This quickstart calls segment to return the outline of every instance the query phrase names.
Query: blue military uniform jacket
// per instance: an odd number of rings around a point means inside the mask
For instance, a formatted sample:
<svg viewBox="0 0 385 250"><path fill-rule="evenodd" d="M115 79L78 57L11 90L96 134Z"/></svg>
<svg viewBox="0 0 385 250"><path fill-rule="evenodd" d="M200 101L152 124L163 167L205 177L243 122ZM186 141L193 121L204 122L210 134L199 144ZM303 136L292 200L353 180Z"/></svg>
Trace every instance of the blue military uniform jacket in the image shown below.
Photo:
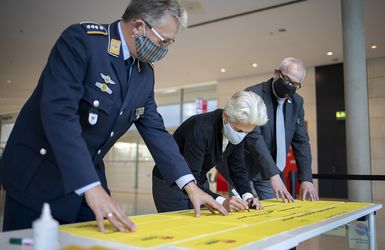
<svg viewBox="0 0 385 250"><path fill-rule="evenodd" d="M1 181L8 194L27 207L40 211L43 202L49 201L53 215L57 218L70 222L75 222L82 198L73 191L99 180L108 193L105 169L102 159L114 144L134 123L143 138L162 174L169 181L174 181L184 175L191 173L171 135L165 130L162 118L159 114L154 99L154 74L151 65L137 61L133 64L129 81L121 47L121 40L118 29L119 20L109 25L102 25L90 22L72 25L63 32L52 49L46 66L32 95L21 110L6 146L1 164Z"/></svg>

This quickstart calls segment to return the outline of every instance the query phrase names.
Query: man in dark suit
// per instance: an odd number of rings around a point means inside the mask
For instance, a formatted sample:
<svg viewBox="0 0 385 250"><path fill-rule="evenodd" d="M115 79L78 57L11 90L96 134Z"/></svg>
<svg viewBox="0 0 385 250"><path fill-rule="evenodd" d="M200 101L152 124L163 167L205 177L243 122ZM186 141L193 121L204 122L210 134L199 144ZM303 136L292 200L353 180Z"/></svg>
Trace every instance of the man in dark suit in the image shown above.
<svg viewBox="0 0 385 250"><path fill-rule="evenodd" d="M240 91L233 95L224 109L218 109L212 112L196 115L191 117L181 124L175 132L174 137L179 147L179 150L186 160L197 182L197 185L213 197L226 208L228 212L247 209L251 206L257 209L261 209L258 199L252 195L252 191L250 185L247 170L244 165L244 147L242 142L247 133L253 130L255 126L261 126L267 122L266 108L261 98L252 92ZM187 196L174 183L168 182L161 172L159 166L155 165L153 172L153 195L156 207L159 212L163 212L190 209L192 207ZM211 191L205 185L207 181L206 173L216 165L224 163L228 165L230 174L235 186L241 195L225 198Z"/></svg>
<svg viewBox="0 0 385 250"><path fill-rule="evenodd" d="M6 146L1 164L1 182L7 192L4 215L4 230L13 230L31 227L32 221L39 217L43 202L48 202L54 217L62 223L69 223L96 219L100 230L104 231L103 218L108 219L113 226L121 231L133 231L137 228L124 214L116 202L110 197L106 179L103 158L114 144L134 123L153 156L160 171L167 181L177 183L178 187L185 190L192 202L198 217L201 203L226 215L226 210L196 186L193 176L171 135L167 132L154 100L154 73L151 63L159 60L166 55L169 45L173 42L181 21L184 17L182 8L176 0L163 1L141 0L131 0L121 20L105 25L89 22L72 25L62 33L52 50L46 66L32 95L21 110Z"/></svg>
<svg viewBox="0 0 385 250"><path fill-rule="evenodd" d="M265 82L247 88L246 91L252 91L261 96L267 107L268 123L262 127L256 127L254 131L245 138L245 156L246 164L249 169L255 189L261 199L280 198L291 203L293 199L287 190L283 182L283 171L285 166L286 156L290 146L292 146L296 162L298 166L298 176L301 183L300 190L300 196L302 200L308 198L313 201L318 200L318 195L312 183L311 158L311 153L308 134L305 127L304 120L303 98L295 92L300 88L305 76L305 69L303 64L299 59L293 58L285 58L274 72L274 77Z"/></svg>

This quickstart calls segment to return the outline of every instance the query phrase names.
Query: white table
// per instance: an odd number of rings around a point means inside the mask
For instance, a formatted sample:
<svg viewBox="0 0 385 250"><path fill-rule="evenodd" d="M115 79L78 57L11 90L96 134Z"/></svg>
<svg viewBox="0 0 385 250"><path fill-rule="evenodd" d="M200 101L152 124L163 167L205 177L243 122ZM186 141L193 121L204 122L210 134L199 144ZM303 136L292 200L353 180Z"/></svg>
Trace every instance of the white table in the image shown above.
<svg viewBox="0 0 385 250"><path fill-rule="evenodd" d="M283 232L261 240L256 241L251 244L240 247L239 249L261 249L276 250L289 249L298 246L299 243L338 227L365 216L368 216L369 220L369 234L370 250L376 250L376 246L375 211L381 209L382 205L377 204L373 204L364 208L316 223L296 229ZM59 233L61 246L63 248L70 245L75 245L84 247L101 246L112 249L122 250L139 249L145 249L139 247L123 244L80 237L61 232ZM0 233L0 250L16 250L20 249L27 250L34 248L30 246L26 246L10 245L8 240L12 237L17 238L32 238L32 229L28 229L24 230L19 230ZM156 249L183 249L178 247L166 245L159 247L154 248Z"/></svg>

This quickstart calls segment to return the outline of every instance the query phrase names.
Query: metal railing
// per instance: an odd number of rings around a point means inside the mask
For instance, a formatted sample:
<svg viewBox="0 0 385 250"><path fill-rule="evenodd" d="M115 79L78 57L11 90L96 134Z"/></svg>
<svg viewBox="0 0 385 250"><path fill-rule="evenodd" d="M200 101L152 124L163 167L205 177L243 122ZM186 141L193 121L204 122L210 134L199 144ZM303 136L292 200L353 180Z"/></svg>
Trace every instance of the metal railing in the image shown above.
<svg viewBox="0 0 385 250"><path fill-rule="evenodd" d="M344 174L346 175L340 174L312 174L313 179L319 179L340 180L358 180L379 181L385 181L385 175L360 175ZM295 171L290 171L289 174L290 185L290 189L289 191L291 195L292 195L294 199L296 196L296 192L297 172Z"/></svg>

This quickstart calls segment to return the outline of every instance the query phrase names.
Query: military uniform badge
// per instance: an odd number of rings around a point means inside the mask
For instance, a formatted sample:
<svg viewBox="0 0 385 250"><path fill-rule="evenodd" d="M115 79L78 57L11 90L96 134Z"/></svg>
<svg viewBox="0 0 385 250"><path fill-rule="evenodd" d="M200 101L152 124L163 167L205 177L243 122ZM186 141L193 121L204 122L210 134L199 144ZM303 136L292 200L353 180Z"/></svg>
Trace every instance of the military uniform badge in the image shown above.
<svg viewBox="0 0 385 250"><path fill-rule="evenodd" d="M110 41L109 48L109 52L114 55L117 56L119 55L120 51L120 49L121 41L115 39L111 39Z"/></svg>
<svg viewBox="0 0 385 250"><path fill-rule="evenodd" d="M80 23L83 28L84 28L87 33L87 34L94 35L107 35L107 31L105 27L104 26L94 22L82 22Z"/></svg>

